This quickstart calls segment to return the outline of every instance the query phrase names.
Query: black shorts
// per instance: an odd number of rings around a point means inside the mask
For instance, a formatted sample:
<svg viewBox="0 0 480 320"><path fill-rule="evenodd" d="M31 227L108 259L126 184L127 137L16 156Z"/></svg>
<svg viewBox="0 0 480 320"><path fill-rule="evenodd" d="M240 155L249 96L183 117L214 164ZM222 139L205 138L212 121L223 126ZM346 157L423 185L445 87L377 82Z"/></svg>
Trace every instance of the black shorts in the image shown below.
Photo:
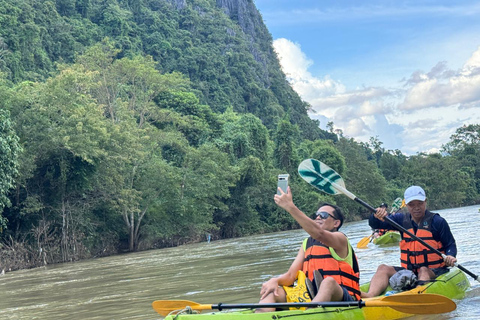
<svg viewBox="0 0 480 320"><path fill-rule="evenodd" d="M343 291L343 297L342 301L355 301L355 300L350 294L345 287L341 286Z"/></svg>

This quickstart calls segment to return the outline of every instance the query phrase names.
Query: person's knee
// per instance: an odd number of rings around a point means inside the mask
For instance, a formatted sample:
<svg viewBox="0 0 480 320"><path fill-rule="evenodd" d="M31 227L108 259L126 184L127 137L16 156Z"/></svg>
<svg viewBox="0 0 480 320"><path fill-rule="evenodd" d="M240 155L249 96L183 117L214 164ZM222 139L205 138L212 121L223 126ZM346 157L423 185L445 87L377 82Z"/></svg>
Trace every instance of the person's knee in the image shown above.
<svg viewBox="0 0 480 320"><path fill-rule="evenodd" d="M333 277L328 277L324 278L321 284L318 292L313 301L338 301L342 300L343 296L343 290Z"/></svg>
<svg viewBox="0 0 480 320"><path fill-rule="evenodd" d="M282 288L278 288L277 293L279 295L274 295L273 291L272 294L273 298L274 297L275 302L286 302L287 300L287 295L284 289Z"/></svg>
<svg viewBox="0 0 480 320"><path fill-rule="evenodd" d="M337 285L337 284L336 280L332 277L328 277L324 278L320 286L320 288L325 287L331 287Z"/></svg>
<svg viewBox="0 0 480 320"><path fill-rule="evenodd" d="M391 266L383 264L382 264L378 266L377 271L378 273L387 274L391 274L395 273L395 268Z"/></svg>
<svg viewBox="0 0 480 320"><path fill-rule="evenodd" d="M427 267L424 266L419 269L418 270L418 279L421 280L428 280L435 277L435 275L433 271Z"/></svg>

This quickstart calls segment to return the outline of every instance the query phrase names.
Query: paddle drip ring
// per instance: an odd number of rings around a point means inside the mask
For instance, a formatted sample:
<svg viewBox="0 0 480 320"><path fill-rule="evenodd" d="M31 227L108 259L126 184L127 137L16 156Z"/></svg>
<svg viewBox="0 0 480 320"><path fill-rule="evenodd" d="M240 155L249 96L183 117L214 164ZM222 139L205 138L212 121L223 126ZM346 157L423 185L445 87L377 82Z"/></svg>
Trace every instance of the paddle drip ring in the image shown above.
<svg viewBox="0 0 480 320"><path fill-rule="evenodd" d="M201 311L194 310L189 306L187 306L183 309L175 310L169 313L168 315L175 315L174 318L175 320L179 315L186 314L199 314L200 312Z"/></svg>

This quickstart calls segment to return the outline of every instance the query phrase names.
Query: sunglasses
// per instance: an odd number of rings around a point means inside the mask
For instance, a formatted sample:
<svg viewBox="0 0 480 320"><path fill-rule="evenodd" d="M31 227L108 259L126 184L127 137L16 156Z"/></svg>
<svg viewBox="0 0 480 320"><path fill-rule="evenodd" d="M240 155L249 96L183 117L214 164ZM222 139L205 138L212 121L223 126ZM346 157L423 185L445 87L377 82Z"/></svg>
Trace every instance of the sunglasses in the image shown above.
<svg viewBox="0 0 480 320"><path fill-rule="evenodd" d="M319 216L321 219L326 220L329 216L333 218L335 220L339 220L336 217L329 213L324 211L320 211L315 213L315 218Z"/></svg>

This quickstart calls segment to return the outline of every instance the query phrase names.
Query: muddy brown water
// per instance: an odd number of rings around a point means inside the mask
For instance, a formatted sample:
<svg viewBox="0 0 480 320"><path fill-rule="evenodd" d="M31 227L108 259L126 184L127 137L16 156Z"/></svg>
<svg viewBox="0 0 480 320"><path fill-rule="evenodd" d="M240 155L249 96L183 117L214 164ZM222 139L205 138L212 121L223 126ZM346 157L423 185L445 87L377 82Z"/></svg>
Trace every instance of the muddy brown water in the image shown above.
<svg viewBox="0 0 480 320"><path fill-rule="evenodd" d="M189 300L204 304L227 303L257 303L261 284L273 276L285 272L294 258L303 239L307 235L302 229L234 239L207 242L170 248L89 260L75 263L52 265L35 269L10 272L0 276L0 319L20 319L77 320L94 319L98 320L123 319L162 319L151 307L152 300ZM448 220L457 242L459 263L475 274L480 275L480 247L477 236L480 232L480 205L436 211ZM398 245L379 247L370 243L367 249L356 249L361 271L361 283L368 281L380 263L399 263ZM411 319L480 319L480 283L469 277L472 285L465 298L457 302L457 309L451 313L432 316L416 316ZM342 231L348 235L355 249L358 241L371 233L368 224L366 220L345 224Z"/></svg>

